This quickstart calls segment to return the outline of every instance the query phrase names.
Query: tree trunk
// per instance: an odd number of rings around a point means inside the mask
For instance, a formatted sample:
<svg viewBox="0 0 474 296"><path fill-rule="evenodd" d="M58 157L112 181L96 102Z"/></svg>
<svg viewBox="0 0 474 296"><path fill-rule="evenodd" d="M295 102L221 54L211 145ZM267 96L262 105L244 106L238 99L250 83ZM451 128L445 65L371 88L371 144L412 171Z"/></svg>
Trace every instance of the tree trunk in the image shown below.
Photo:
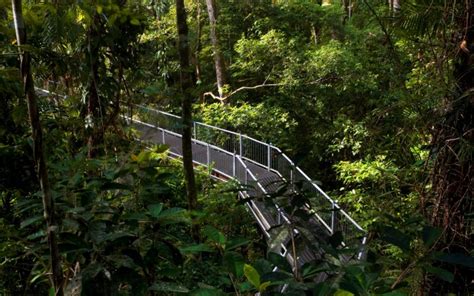
<svg viewBox="0 0 474 296"><path fill-rule="evenodd" d="M12 7L17 43L20 53L20 67L24 90L26 96L33 143L33 157L43 197L44 216L47 224L47 234L52 272L52 281L57 295L63 295L62 286L63 277L62 273L61 264L55 231L58 229L55 219L55 215L54 202L51 193L47 170L44 155L42 137L42 132L33 81L30 66L31 59L28 52L23 50L21 47L27 45L26 34L22 12L22 0L12 0Z"/></svg>
<svg viewBox="0 0 474 296"><path fill-rule="evenodd" d="M197 209L197 195L192 156L192 86L192 70L189 61L189 54L190 52L188 38L188 28L186 20L186 13L184 4L184 0L176 0L176 10L178 33L178 42L180 65L180 79L182 99L182 121L183 119L182 136L183 166L184 170L189 210L193 211ZM193 238L197 241L199 240L199 228L193 222L192 233Z"/></svg>
<svg viewBox="0 0 474 296"><path fill-rule="evenodd" d="M400 10L401 7L400 2L399 0L388 0L389 8L392 16L396 15Z"/></svg>
<svg viewBox="0 0 474 296"><path fill-rule="evenodd" d="M200 58L199 56L201 51L202 45L201 40L202 32L201 11L201 2L198 0L197 3L196 22L197 20L197 29L196 36L197 34L196 40L196 45L194 53L195 71L196 79L199 85L202 81L201 70ZM200 102L204 102L204 96L202 92L200 92L199 99Z"/></svg>
<svg viewBox="0 0 474 296"><path fill-rule="evenodd" d="M218 92L221 98L225 96L224 90L224 86L227 82L226 77L226 73L225 62L221 50L220 46L218 33L217 28L217 17L216 6L214 0L206 0L206 3L209 17L210 25L210 37L213 50L214 59Z"/></svg>
<svg viewBox="0 0 474 296"><path fill-rule="evenodd" d="M432 178L432 189L434 194L433 207L427 218L431 221L432 225L443 229L443 235L436 246L437 250L446 253L460 253L469 257L474 244L472 233L472 219L466 216L473 212L474 178L474 168L472 146L474 142L474 96L472 90L474 86L474 35L473 8L471 3L465 12L466 16L460 25L463 38L455 58L455 64L454 77L456 81L456 90L454 95L450 95L447 99L446 112L437 126L432 140L435 160ZM448 283L432 278L428 278L429 294L445 295L452 292L458 295L467 295L473 292L472 271L466 267L443 264L439 266L455 275L453 283Z"/></svg>
<svg viewBox="0 0 474 296"><path fill-rule="evenodd" d="M87 107L86 121L88 122L88 137L87 141L88 147L88 158L94 158L98 153L98 145L102 142L103 136L103 123L100 117L105 115L100 112L101 110L98 87L99 76L98 71L99 71L100 31L100 18L99 14L95 13L93 19L93 21L88 32L88 55L90 71L88 84Z"/></svg>

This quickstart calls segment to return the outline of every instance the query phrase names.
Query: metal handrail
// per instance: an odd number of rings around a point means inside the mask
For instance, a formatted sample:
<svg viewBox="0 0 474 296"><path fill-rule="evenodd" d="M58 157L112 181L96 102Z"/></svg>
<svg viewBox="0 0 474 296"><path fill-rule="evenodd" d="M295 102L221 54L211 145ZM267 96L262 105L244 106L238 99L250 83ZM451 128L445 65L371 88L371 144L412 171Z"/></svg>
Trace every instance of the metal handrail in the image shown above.
<svg viewBox="0 0 474 296"><path fill-rule="evenodd" d="M336 221L336 213L340 214L342 218L346 219L357 231L364 233L362 239L361 246L365 245L367 239L363 228L316 184L284 153L277 147L243 134L207 124L194 121L193 126L194 143L206 147L206 162L192 159L194 163L206 165L211 165L211 150L233 156L232 172L226 172L219 168L213 168L213 170L224 176L235 179L248 185L248 176L252 179L263 194L267 194L265 188L248 167L243 160L254 163L275 173L285 181L294 185L295 182L303 181L311 185L310 188L323 196L325 200L329 202L331 206L331 217L329 223L322 217L309 205L306 206L318 219L321 223L330 233L334 233L338 225L342 223ZM231 137L230 150L224 147L220 147L218 142L210 144L208 141L198 139L199 133L199 127L203 127L213 132L217 131ZM120 115L125 119L135 122L150 128L155 128L162 132L162 138L164 143L166 134L181 138L181 133L169 130L164 127L160 127L134 118L130 108L129 113L130 117L125 115ZM181 117L171 113L154 109L141 105L131 104L129 107L135 106L144 110L151 111L172 120L176 121L176 127L181 127ZM258 220L263 217L262 212L259 216L254 212L260 210L256 207L252 208L249 204L250 211L251 210L267 236L269 237L269 233L264 229L265 221ZM238 180L236 173L236 163L239 162L245 170L244 180ZM54 95L66 98L68 96L58 94L42 89L35 87L35 91L43 96ZM275 204L279 215L288 223L290 223L284 212L279 206ZM362 246L357 256L360 260L364 255L363 247ZM174 152L170 150L169 153L174 156L181 157L179 153ZM233 142L232 137L238 138L238 142ZM282 245L285 255L287 252L286 247ZM298 176L304 180L296 180ZM243 142L248 140L248 144ZM272 158L276 156L276 160Z"/></svg>
<svg viewBox="0 0 474 296"><path fill-rule="evenodd" d="M214 136L219 137L221 135L224 141L231 140L229 144L231 148L227 149L218 143L213 143L213 149L219 148L220 151L230 154L237 152L239 157L272 171L280 175L284 179L292 184L297 183L296 177L300 177L300 182L305 182L311 185L308 189L312 189L316 193L324 197L331 209L331 213L330 222L318 215L318 218L332 234L337 230L336 215L339 214L344 219L355 227L361 233L366 231L345 211L338 205L337 201L332 199L314 182L307 175L304 171L300 168L284 153L277 147L273 145L243 134L207 124L195 121L193 124L193 130L194 140L199 141L198 137L202 134L209 137L201 142L205 142ZM175 120L181 120L179 116L159 110L154 109L141 105L135 105L140 109L153 112L161 116L173 118ZM280 164L275 164L271 161L274 155L281 155ZM289 177L278 170L278 165L285 168L289 173ZM203 132L199 133L199 128L203 128L208 129ZM226 138L225 136L231 136Z"/></svg>
<svg viewBox="0 0 474 296"><path fill-rule="evenodd" d="M221 152L233 157L233 163L232 174L230 175L224 172L214 168L218 173L224 175L229 178L235 179L244 185L249 185L249 181L253 182L261 193L263 195L267 195L268 193L264 186L259 181L255 175L248 167L244 160L234 153L231 153L219 147L213 145L196 139L191 139L194 143L206 146L206 154L209 154L210 149ZM256 205L252 199L247 204L247 205L256 219L262 230L269 239L270 235L268 231L272 225L267 221L263 219L264 215ZM165 129L124 115L123 118L145 126L176 137L182 138L181 134L171 131ZM275 203L275 207L280 217L288 224L290 224L290 220L286 216L283 210ZM244 178L239 179L236 173L236 165L238 163L243 168L245 173ZM205 163L194 160L195 163L203 165L211 165L208 157ZM284 254L288 253L285 245L281 244L281 248ZM182 157L178 154L171 151L169 153L175 156ZM165 140L163 144L166 144Z"/></svg>

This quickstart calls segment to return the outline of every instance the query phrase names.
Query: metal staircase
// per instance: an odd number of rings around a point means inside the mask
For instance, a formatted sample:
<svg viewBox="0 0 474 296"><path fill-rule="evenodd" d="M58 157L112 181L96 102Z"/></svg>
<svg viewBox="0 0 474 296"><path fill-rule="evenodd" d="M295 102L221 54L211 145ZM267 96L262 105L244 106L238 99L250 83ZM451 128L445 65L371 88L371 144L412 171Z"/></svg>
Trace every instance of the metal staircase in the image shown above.
<svg viewBox="0 0 474 296"><path fill-rule="evenodd" d="M267 240L271 239L273 228L284 225L293 231L280 245L278 252L285 257L294 268L298 268L307 262L311 261L320 256L321 252L308 245L299 248L297 253L290 251L291 239L298 235L298 230L291 228L292 222L288 214L276 203L269 204L255 197L269 196L285 184L287 190L297 187L313 197L310 204L303 205L304 210L312 215L309 223L313 226L311 230L319 239L325 240L337 231L342 232L345 242L357 243L360 247L354 257L360 260L364 255L363 247L366 241L365 231L333 200L277 147L236 132L194 121L192 142L193 154L193 160L195 164L211 167L214 177L222 181L236 180L242 184L241 198L248 200L247 205ZM181 130L182 124L181 117L165 112L143 106L135 105L127 116L122 116L140 132L139 140L157 144L165 144L169 146L169 154L174 157L182 157L181 138Z"/></svg>

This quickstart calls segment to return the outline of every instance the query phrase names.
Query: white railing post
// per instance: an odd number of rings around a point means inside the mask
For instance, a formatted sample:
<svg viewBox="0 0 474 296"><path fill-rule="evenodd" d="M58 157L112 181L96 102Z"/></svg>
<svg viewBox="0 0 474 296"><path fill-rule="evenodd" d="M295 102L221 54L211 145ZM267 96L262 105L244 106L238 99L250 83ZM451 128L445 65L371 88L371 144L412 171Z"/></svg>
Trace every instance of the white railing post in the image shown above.
<svg viewBox="0 0 474 296"><path fill-rule="evenodd" d="M270 170L271 168L271 143L269 144L267 144L267 169Z"/></svg>
<svg viewBox="0 0 474 296"><path fill-rule="evenodd" d="M241 181L248 186L249 180L253 184L255 182L258 187L250 193L257 191L266 194L266 191L242 159L246 152L248 160L264 169L272 170L286 181L290 183L293 189L298 181L306 182L310 182L313 191L321 196L324 208L331 207L331 217L321 216L313 210L312 212L326 230L330 233L335 233L337 230L346 233L352 230L347 227L354 227L359 231L364 232L364 229L345 212L342 208L338 206L337 201L333 200L296 165L279 149L271 144L260 141L239 133L193 121L193 135L198 143L198 132L209 133L214 131L231 135L231 139L234 149L233 153L228 149L222 149L214 143L204 143L213 140L204 138L200 141L199 145L206 146L207 165L211 165L211 150L226 153L228 162L228 157L232 157L232 171L228 173L229 163L223 163L227 173L235 178L237 174L241 173L236 165L241 165L244 170L244 177ZM161 132L161 139L163 144L166 144L166 137L179 137L180 130L176 131L174 124L164 124L167 122L175 123L180 117L166 112L150 109L160 115L165 117L164 123L160 127L149 123L143 122L138 119L133 119L133 114L132 105L129 105L129 120L147 127L148 128L158 128ZM276 204L278 211L277 221L288 221L284 211L280 210ZM159 131L156 131L156 135L153 139L158 142L160 138ZM213 159L215 162L222 161L221 157ZM267 147L267 160L265 157L265 144ZM363 251L360 251L358 257L363 257ZM199 128L205 128L206 130L197 132ZM139 108L149 109L141 106L136 106ZM174 143L170 138L170 146ZM366 237L363 237L363 244L365 243ZM244 148L243 140L247 141ZM280 154L284 160L280 161ZM276 166L273 168L272 160ZM238 135L238 145L236 140Z"/></svg>
<svg viewBox="0 0 474 296"><path fill-rule="evenodd" d="M291 167L290 172L290 183L293 189L294 181L294 172L293 167Z"/></svg>
<svg viewBox="0 0 474 296"><path fill-rule="evenodd" d="M336 216L335 218L336 210L335 204L333 201L332 206L331 213L332 211L331 220L331 231L333 235L335 232L335 220Z"/></svg>
<svg viewBox="0 0 474 296"><path fill-rule="evenodd" d="M231 176L235 177L236 175L236 154L234 149L233 158L233 168L232 172L234 173L232 173L233 175Z"/></svg>
<svg viewBox="0 0 474 296"><path fill-rule="evenodd" d="M239 154L241 158L243 154L242 150L243 150L242 135L243 134L239 133Z"/></svg>

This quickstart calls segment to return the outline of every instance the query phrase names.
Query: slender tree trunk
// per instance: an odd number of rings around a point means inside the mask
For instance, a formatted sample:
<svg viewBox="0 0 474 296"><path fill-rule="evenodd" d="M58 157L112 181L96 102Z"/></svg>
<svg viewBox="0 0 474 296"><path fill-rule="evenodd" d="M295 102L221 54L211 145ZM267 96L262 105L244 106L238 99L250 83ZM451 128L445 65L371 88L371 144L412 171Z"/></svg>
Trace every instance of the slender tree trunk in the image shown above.
<svg viewBox="0 0 474 296"><path fill-rule="evenodd" d="M88 128L89 129L87 142L88 146L88 158L94 158L98 153L98 145L103 141L103 124L101 118L105 114L101 114L101 110L98 87L99 76L98 71L99 71L100 31L100 15L95 12L91 26L88 33L88 55L90 71L88 85L87 108L86 120L91 124Z"/></svg>
<svg viewBox="0 0 474 296"><path fill-rule="evenodd" d="M199 55L201 51L202 45L201 40L202 32L201 11L201 4L200 0L198 0L197 3L197 7L196 18L197 22L196 45L194 53L195 69L196 79L200 84L202 80L201 72L201 68ZM204 97L203 93L199 93L199 101L203 102L204 101Z"/></svg>
<svg viewBox="0 0 474 296"><path fill-rule="evenodd" d="M27 45L26 34L22 12L22 0L12 0L12 6L17 42L20 52L20 65L21 75L23 80L24 92L26 96L30 123L32 132L33 146L33 156L43 197L44 216L47 224L47 234L52 272L52 281L57 295L63 295L62 286L63 277L62 273L61 264L55 231L58 229L55 219L55 215L54 202L51 193L43 147L42 136L42 132L33 81L30 66L31 59L28 52L23 50L21 47Z"/></svg>
<svg viewBox="0 0 474 296"><path fill-rule="evenodd" d="M189 54L190 52L188 38L188 28L186 20L186 13L184 4L184 0L176 0L176 9L178 33L178 42L180 65L180 76L182 99L182 120L183 118L182 137L183 165L185 178L188 202L188 209L191 211L197 209L197 195L192 156L192 85L192 70L189 61ZM194 224L192 228L192 235L195 240L199 240L199 228Z"/></svg>
<svg viewBox="0 0 474 296"><path fill-rule="evenodd" d="M446 112L437 126L433 139L435 161L432 177L432 185L434 196L432 210L427 217L433 225L443 229L443 235L436 246L437 250L446 253L461 253L470 258L470 253L474 244L472 232L472 220L467 215L473 212L474 178L474 168L472 146L474 142L474 96L472 92L474 85L474 10L471 1L467 1L466 14L459 26L464 37L459 47L455 61L454 77L456 81L456 93L447 98ZM472 271L466 267L443 264L441 267L453 273L455 277L453 283L444 282L432 277L428 279L429 289L428 294L445 295L452 293L459 295L469 295L473 292Z"/></svg>
<svg viewBox="0 0 474 296"><path fill-rule="evenodd" d="M311 33L315 47L316 46L318 45L319 31L313 23L311 26Z"/></svg>
<svg viewBox="0 0 474 296"><path fill-rule="evenodd" d="M401 7L400 2L400 0L388 0L389 8L392 15L392 16L396 15L399 11Z"/></svg>
<svg viewBox="0 0 474 296"><path fill-rule="evenodd" d="M221 50L217 28L217 14L215 2L214 0L206 0L207 9L210 23L210 36L211 42L213 49L216 77L219 96L222 98L225 95L224 90L224 85L227 83L225 62Z"/></svg>

